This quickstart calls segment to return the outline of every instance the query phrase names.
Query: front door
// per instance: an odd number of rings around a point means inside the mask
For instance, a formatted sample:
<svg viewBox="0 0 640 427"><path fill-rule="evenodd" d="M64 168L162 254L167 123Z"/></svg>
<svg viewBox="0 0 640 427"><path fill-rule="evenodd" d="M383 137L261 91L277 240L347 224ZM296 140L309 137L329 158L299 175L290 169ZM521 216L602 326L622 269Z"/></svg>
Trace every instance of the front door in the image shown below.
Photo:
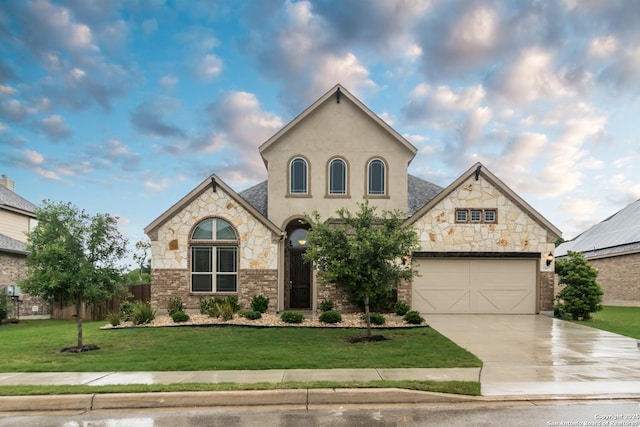
<svg viewBox="0 0 640 427"><path fill-rule="evenodd" d="M290 274L290 308L301 309L311 309L311 263L305 261L303 257L305 250L290 248L290 266L289 270Z"/></svg>

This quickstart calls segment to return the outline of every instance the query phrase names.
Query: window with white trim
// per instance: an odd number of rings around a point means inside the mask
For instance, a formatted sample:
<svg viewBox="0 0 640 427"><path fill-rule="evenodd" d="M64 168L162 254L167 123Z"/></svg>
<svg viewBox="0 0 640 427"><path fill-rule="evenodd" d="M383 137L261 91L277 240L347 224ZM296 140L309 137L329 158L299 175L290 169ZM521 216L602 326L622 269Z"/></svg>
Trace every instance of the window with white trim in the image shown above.
<svg viewBox="0 0 640 427"><path fill-rule="evenodd" d="M369 162L368 167L368 195L386 195L385 182L385 165L383 161L379 159L374 159Z"/></svg>
<svg viewBox="0 0 640 427"><path fill-rule="evenodd" d="M229 223L219 218L210 218L202 221L195 228L191 236L191 291L195 293L237 293L238 259L238 239L235 231Z"/></svg>
<svg viewBox="0 0 640 427"><path fill-rule="evenodd" d="M290 194L306 194L308 191L307 184L308 170L308 166L306 160L300 157L297 157L292 160L290 164Z"/></svg>
<svg viewBox="0 0 640 427"><path fill-rule="evenodd" d="M347 194L347 166L344 160L337 158L332 160L329 164L329 194L334 195L343 195Z"/></svg>

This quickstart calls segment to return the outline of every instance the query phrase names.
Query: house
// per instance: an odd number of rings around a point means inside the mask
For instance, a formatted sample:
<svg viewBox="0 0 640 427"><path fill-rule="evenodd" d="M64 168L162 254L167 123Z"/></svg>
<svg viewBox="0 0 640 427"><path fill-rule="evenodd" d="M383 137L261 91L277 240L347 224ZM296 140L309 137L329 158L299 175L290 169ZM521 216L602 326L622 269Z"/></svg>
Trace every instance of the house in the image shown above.
<svg viewBox="0 0 640 427"><path fill-rule="evenodd" d="M398 289L398 297L423 313L534 313L553 310L553 266L546 261L562 233L481 164L474 165L445 189L407 173L407 169L418 150L341 85L336 85L258 148L267 170L267 180L239 193L232 189L219 176L211 175L146 227L144 232L150 237L152 257L152 304L161 308L171 296L181 296L189 308L196 309L200 297L235 295L245 308L254 294L269 296L271 310L301 309L315 310L322 299L333 299L339 309L349 309L346 300L335 287L318 285L313 270L302 258L307 242L303 216L317 210L323 218L330 218L341 207L357 212L357 204L367 200L382 210L400 210L407 213L407 225L414 226L420 236L421 250L412 255L421 276Z"/></svg>
<svg viewBox="0 0 640 427"><path fill-rule="evenodd" d="M629 305L640 306L640 200L637 200L616 213L590 228L573 239L563 243L556 248L556 256L560 258L566 256L569 251L580 252L598 272L597 282L603 288L603 302L608 305Z"/></svg>
<svg viewBox="0 0 640 427"><path fill-rule="evenodd" d="M35 214L36 206L19 195L15 191L15 182L3 174L0 180L0 292L5 294L15 292L15 285L26 276L26 246L27 234L35 225ZM50 313L50 306L39 299L29 295L21 295L20 304L20 313L17 313L18 307L18 302L9 304L11 309L9 316L13 317L31 316L43 316L48 317Z"/></svg>

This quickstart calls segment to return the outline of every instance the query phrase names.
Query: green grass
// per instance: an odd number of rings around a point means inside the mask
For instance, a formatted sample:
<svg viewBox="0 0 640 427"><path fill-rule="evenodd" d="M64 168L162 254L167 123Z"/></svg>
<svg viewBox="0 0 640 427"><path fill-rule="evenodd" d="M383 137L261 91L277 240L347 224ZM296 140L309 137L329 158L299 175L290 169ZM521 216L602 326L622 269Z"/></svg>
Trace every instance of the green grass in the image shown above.
<svg viewBox="0 0 640 427"><path fill-rule="evenodd" d="M250 390L301 389L330 388L400 388L412 390L469 395L480 395L480 382L450 381L409 381L333 382L315 382L256 383L248 384L226 383L177 383L165 385L161 384L142 385L138 384L130 385L120 385L98 386L79 385L75 386L68 385L40 386L27 385L21 386L3 386L0 390L0 396L49 395L72 394L134 393L172 392L195 391L225 391Z"/></svg>
<svg viewBox="0 0 640 427"><path fill-rule="evenodd" d="M100 350L76 354L59 352L63 348L76 344L75 323L67 321L42 320L0 326L0 372L48 372L209 370L349 368L480 367L482 361L429 327L375 330L387 337L388 341L365 344L349 344L345 339L365 332L357 329L292 327L286 328L260 328L235 326L203 327L138 328L99 330L105 322L84 322L84 343L98 345Z"/></svg>
<svg viewBox="0 0 640 427"><path fill-rule="evenodd" d="M602 311L594 313L591 320L587 321L580 321L576 323L616 333L638 339L640 339L640 307L628 307L604 306Z"/></svg>

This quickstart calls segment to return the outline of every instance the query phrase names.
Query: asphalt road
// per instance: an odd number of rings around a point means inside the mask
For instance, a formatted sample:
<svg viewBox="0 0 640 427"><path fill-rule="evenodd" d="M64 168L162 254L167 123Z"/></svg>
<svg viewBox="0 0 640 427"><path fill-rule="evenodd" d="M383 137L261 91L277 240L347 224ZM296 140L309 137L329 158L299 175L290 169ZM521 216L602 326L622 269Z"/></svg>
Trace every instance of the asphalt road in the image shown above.
<svg viewBox="0 0 640 427"><path fill-rule="evenodd" d="M196 409L182 408L166 410L154 409L122 412L118 411L101 412L95 411L83 414L0 414L0 427L18 426L25 427L154 427L213 426L228 427L241 426L245 427L286 426L346 426L353 427L400 426L404 427L417 426L574 426L640 427L640 401L607 401L592 401L561 402L555 401L540 402L480 403L476 404L393 406L374 408L342 407L337 406L297 410L270 407L234 408L229 410L200 408Z"/></svg>

